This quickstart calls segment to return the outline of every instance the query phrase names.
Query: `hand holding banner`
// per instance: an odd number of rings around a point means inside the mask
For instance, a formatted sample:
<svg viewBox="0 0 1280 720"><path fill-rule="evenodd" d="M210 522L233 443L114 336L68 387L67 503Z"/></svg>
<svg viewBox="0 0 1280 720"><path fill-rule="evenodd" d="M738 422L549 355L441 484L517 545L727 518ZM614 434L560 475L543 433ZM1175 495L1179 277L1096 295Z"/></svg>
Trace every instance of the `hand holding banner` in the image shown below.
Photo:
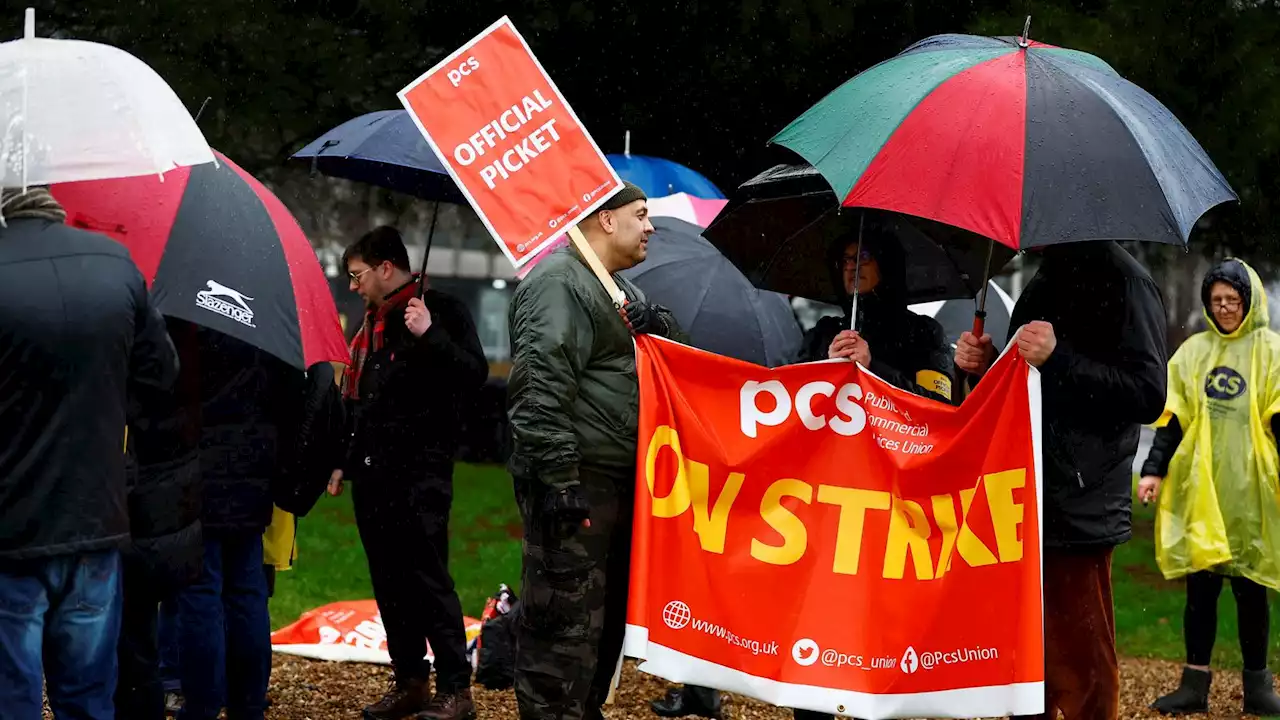
<svg viewBox="0 0 1280 720"><path fill-rule="evenodd" d="M641 395L640 440L626 655L644 659L641 669L670 680L720 688L784 706L865 718L998 716L1042 713L1044 681L1040 568L1039 465L1040 432L1039 375L1013 353L1005 354L962 408L953 408L901 391L849 362L812 363L771 370L694 350L659 338L637 339Z"/></svg>

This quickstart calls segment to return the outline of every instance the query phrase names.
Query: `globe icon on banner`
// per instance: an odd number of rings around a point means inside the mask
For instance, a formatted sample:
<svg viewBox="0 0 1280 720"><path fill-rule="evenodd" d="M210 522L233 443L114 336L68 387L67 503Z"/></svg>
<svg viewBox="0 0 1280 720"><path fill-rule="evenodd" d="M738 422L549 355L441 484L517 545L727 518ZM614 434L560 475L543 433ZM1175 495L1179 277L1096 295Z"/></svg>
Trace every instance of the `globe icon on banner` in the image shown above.
<svg viewBox="0 0 1280 720"><path fill-rule="evenodd" d="M663 611L663 620L671 629L678 630L682 629L688 625L691 619L691 611L689 607L686 603L679 601L672 601L667 604Z"/></svg>

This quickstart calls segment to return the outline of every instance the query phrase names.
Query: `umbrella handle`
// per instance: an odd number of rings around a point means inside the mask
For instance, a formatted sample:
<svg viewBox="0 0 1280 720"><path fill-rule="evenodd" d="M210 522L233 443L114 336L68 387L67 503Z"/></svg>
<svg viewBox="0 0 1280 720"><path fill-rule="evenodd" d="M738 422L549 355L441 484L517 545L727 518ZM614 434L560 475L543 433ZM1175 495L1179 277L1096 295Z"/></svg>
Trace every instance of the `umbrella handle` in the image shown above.
<svg viewBox="0 0 1280 720"><path fill-rule="evenodd" d="M985 308L990 281L990 269L994 248L994 240L989 239L983 281L975 310L975 316L973 326L973 334L976 339L980 339L984 333L985 320L987 313Z"/></svg>
<svg viewBox="0 0 1280 720"><path fill-rule="evenodd" d="M972 332L975 338L981 338L984 333L985 320L986 314L985 310L975 311Z"/></svg>
<svg viewBox="0 0 1280 720"><path fill-rule="evenodd" d="M432 219L424 250L424 256L422 261L418 284L417 297L420 299L425 296L427 277L427 269L429 254L431 249L437 222L440 202L437 200L434 205Z"/></svg>

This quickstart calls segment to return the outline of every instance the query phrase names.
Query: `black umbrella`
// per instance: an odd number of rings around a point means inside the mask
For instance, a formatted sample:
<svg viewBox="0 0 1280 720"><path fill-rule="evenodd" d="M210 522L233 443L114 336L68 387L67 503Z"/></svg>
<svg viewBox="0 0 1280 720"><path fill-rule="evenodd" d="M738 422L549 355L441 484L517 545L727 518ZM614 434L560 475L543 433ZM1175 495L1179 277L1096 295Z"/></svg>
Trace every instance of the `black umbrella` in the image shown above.
<svg viewBox="0 0 1280 720"><path fill-rule="evenodd" d="M422 269L418 295L424 293L427 262L431 248L441 202L464 204L467 200L405 110L388 110L365 114L335 127L293 155L291 159L310 160L312 172L367 183L434 202L432 218L422 262Z"/></svg>
<svg viewBox="0 0 1280 720"><path fill-rule="evenodd" d="M653 221L656 231L649 239L647 260L622 274L642 289L650 300L668 307L689 335L693 345L711 352L768 367L794 362L800 348L802 333L786 297L757 289L710 243L702 237L697 226L675 218L655 217Z"/></svg>
<svg viewBox="0 0 1280 720"><path fill-rule="evenodd" d="M998 245L993 251L990 242L977 234L932 221L891 212L842 207L828 183L811 165L778 165L741 185L730 203L704 235L758 287L829 303L842 303L845 294L830 266L830 248L838 241L857 242L860 232L892 235L902 247L906 261L906 301L912 303L975 297L982 290L987 271L989 251L991 272L1011 260L1015 251Z"/></svg>
<svg viewBox="0 0 1280 720"><path fill-rule="evenodd" d="M463 204L466 199L415 124L406 110L385 110L366 114L350 120L330 130L293 155L291 159L308 160L313 170L323 174L375 185L424 199Z"/></svg>

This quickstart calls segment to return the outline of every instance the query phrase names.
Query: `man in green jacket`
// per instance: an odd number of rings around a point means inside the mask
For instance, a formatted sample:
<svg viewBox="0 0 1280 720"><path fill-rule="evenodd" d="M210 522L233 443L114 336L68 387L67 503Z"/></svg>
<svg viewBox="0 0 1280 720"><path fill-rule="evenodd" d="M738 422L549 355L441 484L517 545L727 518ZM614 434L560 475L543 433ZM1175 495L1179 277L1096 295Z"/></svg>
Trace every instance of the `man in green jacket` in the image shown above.
<svg viewBox="0 0 1280 720"><path fill-rule="evenodd" d="M651 333L682 340L671 312L648 303L640 290L616 273L644 261L648 236L653 232L644 191L629 183L579 226L592 249L628 298L619 310L576 248L563 248L540 262L519 287L512 300L509 317L514 359L509 384L508 409L514 444L510 465L524 525L522 618L518 640L514 685L523 720L599 718L622 649L627 601L639 394L632 334Z"/></svg>

